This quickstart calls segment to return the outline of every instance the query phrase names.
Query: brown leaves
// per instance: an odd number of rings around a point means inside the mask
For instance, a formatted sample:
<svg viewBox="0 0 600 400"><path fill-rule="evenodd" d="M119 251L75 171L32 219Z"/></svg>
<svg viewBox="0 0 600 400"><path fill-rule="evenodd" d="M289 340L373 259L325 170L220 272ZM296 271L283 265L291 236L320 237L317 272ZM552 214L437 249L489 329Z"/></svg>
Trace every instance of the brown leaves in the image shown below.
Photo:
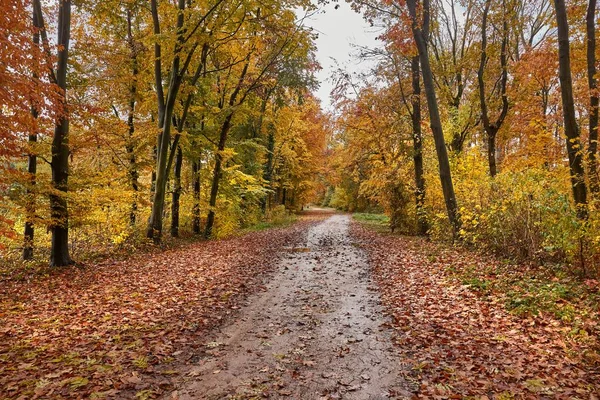
<svg viewBox="0 0 600 400"><path fill-rule="evenodd" d="M403 238L391 236L381 236L355 225L352 232L370 256L373 272L382 292L382 298L393 320L398 348L410 370L406 379L415 381L415 398L488 398L492 399L525 398L596 398L600 393L598 366L584 362L583 354L595 352L588 344L574 341L571 334L560 321L543 314L537 317L520 318L508 312L501 293L495 293L480 281L474 280L466 284L458 280L452 272L475 265L492 262L465 251L452 250L419 238Z"/></svg>
<svg viewBox="0 0 600 400"><path fill-rule="evenodd" d="M30 283L1 282L0 320L0 397L5 398L67 398L88 397L94 393L117 397L125 390L142 390L146 392L160 393L170 385L170 378L177 375L171 372L157 378L166 364L173 370L171 363L202 343L202 332L216 324L235 307L242 294L256 289L265 273L276 261L275 255L283 246L294 243L309 222L301 222L289 228L267 230L228 240L203 242L155 254L135 255L128 261L107 261L81 269L72 268Z"/></svg>

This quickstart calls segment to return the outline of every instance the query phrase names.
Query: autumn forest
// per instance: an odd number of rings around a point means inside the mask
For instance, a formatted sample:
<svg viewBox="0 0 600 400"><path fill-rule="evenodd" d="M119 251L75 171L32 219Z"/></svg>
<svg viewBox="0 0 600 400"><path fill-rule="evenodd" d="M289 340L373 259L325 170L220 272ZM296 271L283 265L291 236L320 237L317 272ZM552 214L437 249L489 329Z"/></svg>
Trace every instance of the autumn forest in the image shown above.
<svg viewBox="0 0 600 400"><path fill-rule="evenodd" d="M600 394L600 184L598 153L599 93L596 0L349 0L345 3L377 33L377 46L354 46L353 58L368 69L341 65L329 76L331 105L319 98L318 30L311 26L313 16L325 13L334 22L341 0L17 0L0 2L0 398L330 399L411 398L531 399L539 398L596 399Z"/></svg>

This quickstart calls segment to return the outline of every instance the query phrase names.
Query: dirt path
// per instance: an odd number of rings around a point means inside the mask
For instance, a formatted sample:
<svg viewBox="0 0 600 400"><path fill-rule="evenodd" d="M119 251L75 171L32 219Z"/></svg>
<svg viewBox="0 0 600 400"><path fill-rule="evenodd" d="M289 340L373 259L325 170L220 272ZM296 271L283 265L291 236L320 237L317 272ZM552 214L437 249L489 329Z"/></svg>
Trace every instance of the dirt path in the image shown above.
<svg viewBox="0 0 600 400"><path fill-rule="evenodd" d="M280 261L278 271L263 291L250 297L240 311L239 316L207 339L205 352L188 371L186 381L166 398L174 399L279 398L304 399L379 399L407 397L406 384L400 376L400 364L393 349L390 330L381 325L385 323L378 295L373 289L365 255L351 243L348 231L350 217L345 215L335 215L309 230L305 247L290 248Z"/></svg>

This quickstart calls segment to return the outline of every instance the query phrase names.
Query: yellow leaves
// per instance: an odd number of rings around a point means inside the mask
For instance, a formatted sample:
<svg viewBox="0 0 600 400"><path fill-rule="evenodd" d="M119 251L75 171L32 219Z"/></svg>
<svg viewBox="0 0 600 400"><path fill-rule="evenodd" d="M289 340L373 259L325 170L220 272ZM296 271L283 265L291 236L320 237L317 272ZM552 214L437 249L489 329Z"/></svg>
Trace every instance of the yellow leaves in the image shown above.
<svg viewBox="0 0 600 400"><path fill-rule="evenodd" d="M89 379L85 377L75 377L71 379L70 378L69 385L72 390L76 390L84 387L89 383Z"/></svg>

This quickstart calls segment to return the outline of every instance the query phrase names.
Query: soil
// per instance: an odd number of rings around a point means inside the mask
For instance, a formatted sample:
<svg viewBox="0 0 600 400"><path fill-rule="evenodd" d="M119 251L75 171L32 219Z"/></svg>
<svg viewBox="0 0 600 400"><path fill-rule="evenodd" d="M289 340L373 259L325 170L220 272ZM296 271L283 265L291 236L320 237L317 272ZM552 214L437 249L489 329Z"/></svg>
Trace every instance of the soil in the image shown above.
<svg viewBox="0 0 600 400"><path fill-rule="evenodd" d="M349 235L350 216L346 215L334 215L309 229L303 246L290 247L282 254L272 256L280 258L276 272L261 291L249 297L236 316L207 337L203 354L189 365L183 381L165 399L243 399L260 398L281 399L401 399L410 397L407 384L402 377L402 367L392 343L392 333L383 311L378 293L370 275L368 262L365 254L352 241Z"/></svg>

